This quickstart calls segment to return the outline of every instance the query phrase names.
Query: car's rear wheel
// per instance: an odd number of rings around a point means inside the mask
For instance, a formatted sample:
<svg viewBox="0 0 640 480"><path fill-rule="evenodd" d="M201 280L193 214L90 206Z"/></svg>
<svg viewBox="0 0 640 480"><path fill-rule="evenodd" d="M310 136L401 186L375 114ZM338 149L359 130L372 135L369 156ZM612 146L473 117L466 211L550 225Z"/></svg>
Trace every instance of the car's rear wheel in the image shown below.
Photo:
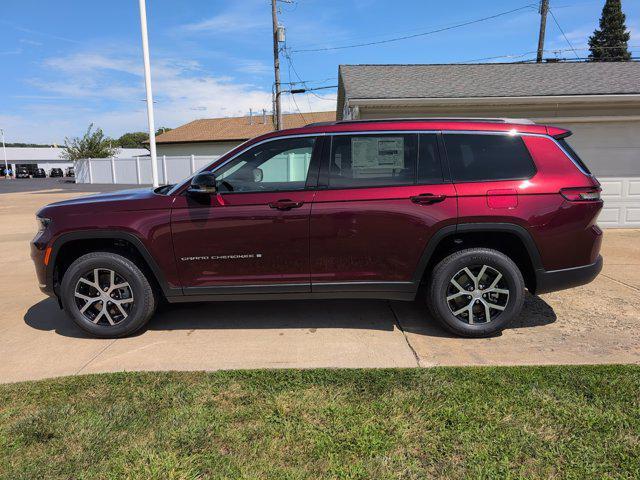
<svg viewBox="0 0 640 480"><path fill-rule="evenodd" d="M61 287L61 298L64 307L78 326L92 335L103 338L117 338L132 334L146 324L155 311L156 301L153 289L145 275L129 258L110 252L93 252L80 257L72 263L65 273Z"/></svg>
<svg viewBox="0 0 640 480"><path fill-rule="evenodd" d="M502 253L495 250L483 248L472 248L453 253L439 262L434 269L429 283L427 300L433 316L448 330L458 335L469 337L484 337L493 335L503 330L521 311L524 299L524 282L521 272L513 261Z"/></svg>

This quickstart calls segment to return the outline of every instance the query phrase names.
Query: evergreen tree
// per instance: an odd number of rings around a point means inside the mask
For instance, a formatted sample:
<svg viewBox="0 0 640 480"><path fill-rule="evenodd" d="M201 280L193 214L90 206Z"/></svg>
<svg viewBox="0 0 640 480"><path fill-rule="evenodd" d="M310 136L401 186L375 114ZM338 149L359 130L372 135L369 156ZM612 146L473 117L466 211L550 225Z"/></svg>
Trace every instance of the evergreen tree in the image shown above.
<svg viewBox="0 0 640 480"><path fill-rule="evenodd" d="M631 57L628 47L628 42L630 38L630 33L627 29L625 23L625 16L622 11L621 0L606 0L599 23L600 28L595 30L593 35L589 39L590 54L588 58L592 61L629 61Z"/></svg>

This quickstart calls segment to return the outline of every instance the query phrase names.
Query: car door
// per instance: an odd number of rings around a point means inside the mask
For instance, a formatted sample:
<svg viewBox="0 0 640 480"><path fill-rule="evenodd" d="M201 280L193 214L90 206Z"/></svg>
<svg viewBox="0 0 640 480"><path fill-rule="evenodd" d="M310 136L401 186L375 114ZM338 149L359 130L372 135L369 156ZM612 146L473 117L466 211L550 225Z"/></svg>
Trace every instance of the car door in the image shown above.
<svg viewBox="0 0 640 480"><path fill-rule="evenodd" d="M317 151L320 141L314 136L298 136L267 140L249 148L215 169L218 193L201 199L186 193L177 198L173 208L171 225L179 274L186 294L247 293L290 293L310 291L309 250L309 217L317 179Z"/></svg>
<svg viewBox="0 0 640 480"><path fill-rule="evenodd" d="M313 292L350 290L355 291L415 291L418 266L428 242L436 231L447 225L456 225L457 201L455 191L441 162L440 141L436 133L398 133L338 134L330 136L330 147L321 170L319 188L315 198L311 214L311 275Z"/></svg>

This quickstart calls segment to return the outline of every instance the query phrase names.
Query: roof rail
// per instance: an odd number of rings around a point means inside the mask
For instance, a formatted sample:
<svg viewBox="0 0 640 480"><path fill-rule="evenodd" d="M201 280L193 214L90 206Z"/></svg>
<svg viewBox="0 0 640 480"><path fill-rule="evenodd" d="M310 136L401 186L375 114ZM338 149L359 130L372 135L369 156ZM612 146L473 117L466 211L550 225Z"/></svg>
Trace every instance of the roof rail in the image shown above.
<svg viewBox="0 0 640 480"><path fill-rule="evenodd" d="M385 118L369 119L347 120L343 120L332 122L319 122L306 125L307 127L316 126L322 126L342 124L359 123L399 122L416 121L425 122L466 122L470 121L490 123L519 124L524 124L531 125L536 123L531 120L522 118L490 118L468 117L425 117L423 118L411 117L405 118Z"/></svg>

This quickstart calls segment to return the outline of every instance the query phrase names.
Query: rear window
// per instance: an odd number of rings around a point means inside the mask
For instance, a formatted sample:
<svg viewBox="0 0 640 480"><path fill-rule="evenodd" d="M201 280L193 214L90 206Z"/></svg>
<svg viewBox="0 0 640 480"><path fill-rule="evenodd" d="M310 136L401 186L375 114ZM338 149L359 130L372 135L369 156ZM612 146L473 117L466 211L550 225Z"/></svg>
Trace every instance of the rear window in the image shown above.
<svg viewBox="0 0 640 480"><path fill-rule="evenodd" d="M474 134L445 134L444 139L453 181L465 182L526 179L532 177L535 173L535 166L521 137L516 135Z"/></svg>
<svg viewBox="0 0 640 480"><path fill-rule="evenodd" d="M579 167L585 173L590 175L591 173L587 166L584 163L578 155L564 138L557 140L558 142L571 158Z"/></svg>

